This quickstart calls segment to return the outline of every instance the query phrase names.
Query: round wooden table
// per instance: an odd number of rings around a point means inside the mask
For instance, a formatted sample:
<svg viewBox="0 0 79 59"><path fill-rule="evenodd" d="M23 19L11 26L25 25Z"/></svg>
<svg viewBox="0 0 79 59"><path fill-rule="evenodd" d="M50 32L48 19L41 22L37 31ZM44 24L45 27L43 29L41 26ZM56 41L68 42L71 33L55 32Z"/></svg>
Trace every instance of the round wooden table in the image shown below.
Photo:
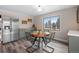
<svg viewBox="0 0 79 59"><path fill-rule="evenodd" d="M49 32L36 32L38 31L31 33L32 37L35 37L35 41L38 37L40 40L40 38L44 39L46 35L47 37L49 34Z"/></svg>
<svg viewBox="0 0 79 59"><path fill-rule="evenodd" d="M33 35L31 36L35 38L34 41L33 46L35 43L35 41L38 41L38 47L40 50L41 52L43 48L43 41L45 45L45 39L46 41L45 36L48 36L49 34L49 32L34 32L30 34Z"/></svg>
<svg viewBox="0 0 79 59"><path fill-rule="evenodd" d="M32 33L31 35L34 37L40 37L38 38L44 37L49 35L50 34L42 33Z"/></svg>
<svg viewBox="0 0 79 59"><path fill-rule="evenodd" d="M45 46L52 49L52 53L54 50L52 47L46 46L46 42L45 44L46 41L45 36L47 36L51 33L47 32L45 32L39 31L41 32L35 31L31 33L32 37L33 37L35 38L31 40L33 40L32 46L27 48L27 50L28 50L34 46L35 42L37 41L38 42L37 49L35 49L31 52L37 51L35 50L40 50L38 51L42 53L43 51L43 50L49 53L51 53L43 49L44 45L43 47L43 41L45 45ZM29 52L30 51L28 51L28 52Z"/></svg>

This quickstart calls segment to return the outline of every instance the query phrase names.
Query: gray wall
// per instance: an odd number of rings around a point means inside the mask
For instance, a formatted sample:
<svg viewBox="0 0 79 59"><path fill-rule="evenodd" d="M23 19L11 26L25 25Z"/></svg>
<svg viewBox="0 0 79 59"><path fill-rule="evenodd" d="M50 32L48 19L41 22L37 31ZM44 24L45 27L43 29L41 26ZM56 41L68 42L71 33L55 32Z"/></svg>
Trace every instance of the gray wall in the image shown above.
<svg viewBox="0 0 79 59"><path fill-rule="evenodd" d="M67 35L68 31L71 30L78 30L79 28L79 24L77 24L76 19L76 12L77 8L75 7L73 8L66 9L58 11L57 11L50 13L42 15L36 16L34 17L34 21L38 29L42 29L43 31L43 26L41 25L43 25L42 21L43 23L43 19L44 17L53 16L60 16L60 31L58 32L56 32L56 37L55 38L59 39L57 40L63 39L63 40L67 39L68 36Z"/></svg>

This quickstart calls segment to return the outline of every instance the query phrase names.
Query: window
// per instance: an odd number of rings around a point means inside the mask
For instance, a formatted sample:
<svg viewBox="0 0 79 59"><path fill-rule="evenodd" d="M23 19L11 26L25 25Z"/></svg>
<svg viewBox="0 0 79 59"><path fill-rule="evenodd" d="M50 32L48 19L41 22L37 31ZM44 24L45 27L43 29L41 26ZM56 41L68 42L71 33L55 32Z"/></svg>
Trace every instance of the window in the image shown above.
<svg viewBox="0 0 79 59"><path fill-rule="evenodd" d="M43 19L44 29L44 30L48 29L49 30L59 30L60 28L60 20L59 16L50 16L52 17L47 17Z"/></svg>

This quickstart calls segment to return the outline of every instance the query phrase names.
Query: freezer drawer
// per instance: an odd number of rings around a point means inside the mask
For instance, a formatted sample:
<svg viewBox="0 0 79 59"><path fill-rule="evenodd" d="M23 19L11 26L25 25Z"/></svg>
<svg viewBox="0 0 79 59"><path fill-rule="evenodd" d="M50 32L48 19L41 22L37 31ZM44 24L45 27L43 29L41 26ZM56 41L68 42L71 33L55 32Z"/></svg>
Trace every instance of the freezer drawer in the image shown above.
<svg viewBox="0 0 79 59"><path fill-rule="evenodd" d="M6 43L11 41L10 33L7 33L3 34L3 43Z"/></svg>

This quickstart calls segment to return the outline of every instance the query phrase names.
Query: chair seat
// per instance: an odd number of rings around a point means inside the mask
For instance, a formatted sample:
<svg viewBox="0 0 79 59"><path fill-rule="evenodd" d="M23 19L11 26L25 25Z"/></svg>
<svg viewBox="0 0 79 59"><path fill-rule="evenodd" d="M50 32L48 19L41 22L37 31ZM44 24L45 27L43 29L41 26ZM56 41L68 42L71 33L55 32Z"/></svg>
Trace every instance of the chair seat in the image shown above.
<svg viewBox="0 0 79 59"><path fill-rule="evenodd" d="M55 49L49 46L45 46L43 49L43 51L44 51L48 53L53 53L54 50Z"/></svg>

